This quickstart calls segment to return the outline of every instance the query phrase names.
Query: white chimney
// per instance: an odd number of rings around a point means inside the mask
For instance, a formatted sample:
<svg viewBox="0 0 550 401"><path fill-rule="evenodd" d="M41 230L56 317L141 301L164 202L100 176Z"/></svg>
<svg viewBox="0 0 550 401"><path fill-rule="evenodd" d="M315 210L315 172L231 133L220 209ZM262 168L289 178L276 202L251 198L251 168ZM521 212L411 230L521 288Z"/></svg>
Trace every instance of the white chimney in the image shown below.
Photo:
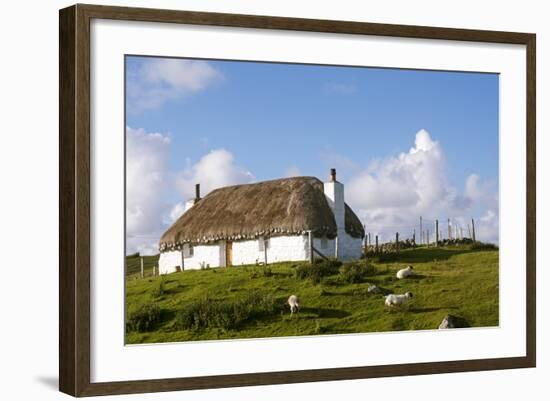
<svg viewBox="0 0 550 401"><path fill-rule="evenodd" d="M332 168L330 172L329 182L324 183L324 193L334 215L337 228L337 238L335 244L336 244L335 255L338 258L341 253L341 245L343 242L345 231L345 212L344 189L344 185L336 180L336 169Z"/></svg>

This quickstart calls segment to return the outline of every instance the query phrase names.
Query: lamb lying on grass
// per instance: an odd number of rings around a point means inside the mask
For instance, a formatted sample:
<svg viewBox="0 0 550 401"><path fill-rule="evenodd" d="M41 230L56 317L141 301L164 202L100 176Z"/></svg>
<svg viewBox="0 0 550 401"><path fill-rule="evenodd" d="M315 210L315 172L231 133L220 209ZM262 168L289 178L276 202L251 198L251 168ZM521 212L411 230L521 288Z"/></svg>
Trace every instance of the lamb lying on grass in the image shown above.
<svg viewBox="0 0 550 401"><path fill-rule="evenodd" d="M407 292L404 294L391 294L386 296L385 299L385 304L387 307L400 306L406 303L409 299L413 297L413 295L411 292Z"/></svg>
<svg viewBox="0 0 550 401"><path fill-rule="evenodd" d="M398 271L396 275L396 276L398 279L402 279L412 275L413 273L413 267L409 265L405 268Z"/></svg>
<svg viewBox="0 0 550 401"><path fill-rule="evenodd" d="M288 299L288 301L287 301L290 307L291 317L295 312L297 313L298 312L300 307L299 304L299 300L298 296L294 295L291 295Z"/></svg>

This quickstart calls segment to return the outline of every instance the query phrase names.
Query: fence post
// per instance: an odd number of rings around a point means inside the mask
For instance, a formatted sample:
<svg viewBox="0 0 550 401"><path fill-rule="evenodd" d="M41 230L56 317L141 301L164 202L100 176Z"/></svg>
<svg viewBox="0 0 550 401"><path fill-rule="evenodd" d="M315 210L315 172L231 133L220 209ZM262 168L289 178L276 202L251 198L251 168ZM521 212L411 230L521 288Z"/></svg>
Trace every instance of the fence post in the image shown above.
<svg viewBox="0 0 550 401"><path fill-rule="evenodd" d="M426 232L426 243L429 247L430 242L429 229L427 229Z"/></svg>
<svg viewBox="0 0 550 401"><path fill-rule="evenodd" d="M472 225L472 236L473 242L476 242L475 227L474 223L474 219L473 218L471 219Z"/></svg>
<svg viewBox="0 0 550 401"><path fill-rule="evenodd" d="M415 231L415 227L413 230L413 243L416 244Z"/></svg>
<svg viewBox="0 0 550 401"><path fill-rule="evenodd" d="M396 251L399 251L399 234L400 233L396 232L395 241L396 247Z"/></svg>
<svg viewBox="0 0 550 401"><path fill-rule="evenodd" d="M375 238L375 253L378 253L378 235L376 235Z"/></svg>
<svg viewBox="0 0 550 401"><path fill-rule="evenodd" d="M438 219L436 219L435 222L435 226L436 244L435 242L436 248L439 244L439 232Z"/></svg>
<svg viewBox="0 0 550 401"><path fill-rule="evenodd" d="M422 231L422 216L420 216L420 244L423 244L424 242L424 231Z"/></svg>
<svg viewBox="0 0 550 401"><path fill-rule="evenodd" d="M144 278L144 264L143 257L140 258L141 270L141 278Z"/></svg>

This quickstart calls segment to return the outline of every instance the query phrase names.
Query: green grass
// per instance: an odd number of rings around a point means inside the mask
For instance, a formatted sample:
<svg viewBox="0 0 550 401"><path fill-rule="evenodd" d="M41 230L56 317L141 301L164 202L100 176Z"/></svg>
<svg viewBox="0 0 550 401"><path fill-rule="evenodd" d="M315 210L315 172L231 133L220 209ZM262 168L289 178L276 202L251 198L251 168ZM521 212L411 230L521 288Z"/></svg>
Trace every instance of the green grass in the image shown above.
<svg viewBox="0 0 550 401"><path fill-rule="evenodd" d="M410 330L435 329L448 313L462 318L472 327L496 326L499 322L498 307L498 249L474 249L470 246L452 246L444 248L417 248L403 251L396 255L385 255L368 261L375 266L375 272L357 283L347 284L339 273L322 278L319 284L308 278L300 279L294 272L303 263L293 262L270 265L268 275L261 267L247 266L186 271L159 277L128 280L126 291L127 312L130 316L149 303L160 307L160 321L146 332L127 331L127 343L173 342L177 341L267 337ZM219 325L181 330L182 324L176 324L177 317L186 313L191 306L206 300L213 303L214 308L201 307L196 310L223 309L225 319L237 306L241 308L252 293L274 300L275 306L271 305L268 312L247 312L238 319L236 327ZM375 284L393 293L413 292L414 296L409 306L392 310L385 309L382 295L371 294L366 290L370 284ZM301 312L291 318L285 302L290 294L297 294L301 300ZM394 273L407 264L412 264L417 275L413 278L397 280Z"/></svg>

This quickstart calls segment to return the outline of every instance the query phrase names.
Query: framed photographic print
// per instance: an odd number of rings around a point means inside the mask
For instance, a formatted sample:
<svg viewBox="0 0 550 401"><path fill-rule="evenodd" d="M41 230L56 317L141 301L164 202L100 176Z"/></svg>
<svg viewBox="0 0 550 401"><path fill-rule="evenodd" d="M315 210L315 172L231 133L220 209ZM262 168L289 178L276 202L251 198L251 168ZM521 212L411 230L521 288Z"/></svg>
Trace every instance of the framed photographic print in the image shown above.
<svg viewBox="0 0 550 401"><path fill-rule="evenodd" d="M60 11L60 391L76 396L100 395L533 367L536 361L535 266L535 34L86 5L76 5Z"/></svg>

